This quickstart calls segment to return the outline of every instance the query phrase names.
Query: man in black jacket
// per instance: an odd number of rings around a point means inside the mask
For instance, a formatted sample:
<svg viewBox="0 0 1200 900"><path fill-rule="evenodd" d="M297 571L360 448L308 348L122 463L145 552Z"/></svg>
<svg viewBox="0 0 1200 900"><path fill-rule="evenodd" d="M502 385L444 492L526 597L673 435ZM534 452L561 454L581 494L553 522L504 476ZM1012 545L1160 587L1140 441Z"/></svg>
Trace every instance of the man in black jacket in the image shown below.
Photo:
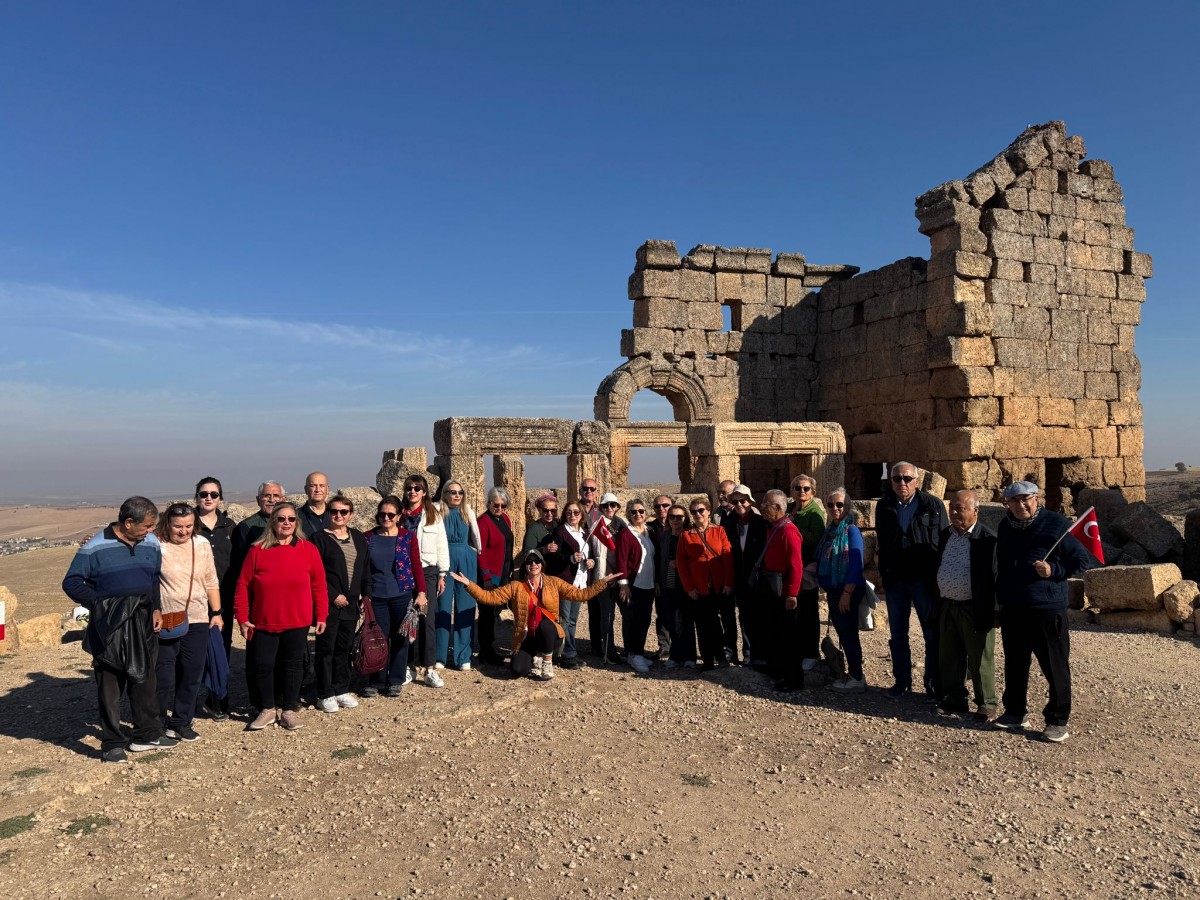
<svg viewBox="0 0 1200 900"><path fill-rule="evenodd" d="M754 499L748 486L738 484L727 494L735 512L726 516L722 523L732 548L734 567L736 606L741 619L744 663L765 667L767 659L767 645L762 611L758 607L760 592L747 584L752 570L762 556L769 526L764 518L753 508ZM736 633L726 635L726 653L736 660ZM728 646L731 639L734 646Z"/></svg>
<svg viewBox="0 0 1200 900"><path fill-rule="evenodd" d="M997 594L1005 662L1004 712L994 724L1005 729L1027 729L1031 725L1027 715L1027 692L1031 656L1035 656L1049 685L1049 699L1044 711L1044 738L1055 743L1068 739L1067 725L1071 710L1067 579L1076 577L1094 565L1092 558L1079 541L1067 532L1071 524L1063 515L1039 506L1039 489L1035 484L1021 480L1004 489L1004 496L1008 511L997 532Z"/></svg>
<svg viewBox="0 0 1200 900"><path fill-rule="evenodd" d="M978 719L993 722L998 714L994 678L995 627L997 615L995 597L995 534L978 521L978 498L974 490L961 490L952 495L949 510L950 525L940 536L937 582L939 611L939 659L942 691L941 708L945 713L966 715L969 711L964 676L971 678Z"/></svg>
<svg viewBox="0 0 1200 900"><path fill-rule="evenodd" d="M900 461L891 468L891 493L882 498L877 507L876 524L880 572L885 593L890 633L889 645L895 682L887 692L888 697L900 698L912 688L912 663L909 639L909 623L914 607L925 639L925 689L931 699L939 700L938 633L933 614L940 534L949 524L943 501L918 488L916 466Z"/></svg>

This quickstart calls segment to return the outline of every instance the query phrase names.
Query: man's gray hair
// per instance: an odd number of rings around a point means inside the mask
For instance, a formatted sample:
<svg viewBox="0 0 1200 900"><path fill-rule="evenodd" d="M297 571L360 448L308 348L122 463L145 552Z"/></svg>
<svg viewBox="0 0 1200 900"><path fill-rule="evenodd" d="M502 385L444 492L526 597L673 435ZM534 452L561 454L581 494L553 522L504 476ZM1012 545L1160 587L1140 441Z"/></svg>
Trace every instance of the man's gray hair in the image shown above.
<svg viewBox="0 0 1200 900"><path fill-rule="evenodd" d="M763 497L763 503L777 506L782 512L787 510L788 497L784 491L777 489L771 489L766 492Z"/></svg>
<svg viewBox="0 0 1200 900"><path fill-rule="evenodd" d="M139 524L151 515L157 518L158 514L157 506L148 498L141 496L134 496L127 499L121 504L118 515L118 520L121 524L130 519Z"/></svg>
<svg viewBox="0 0 1200 900"><path fill-rule="evenodd" d="M509 494L504 488L498 487L494 487L487 493L487 500L489 505L494 498L499 498L507 505L511 503Z"/></svg>
<svg viewBox="0 0 1200 900"><path fill-rule="evenodd" d="M286 492L281 482L273 480L268 480L261 483L258 489L256 496L261 497L269 486L274 486L279 488L280 493L286 495Z"/></svg>
<svg viewBox="0 0 1200 900"><path fill-rule="evenodd" d="M889 473L894 474L901 468L909 468L916 471L918 467L911 462L903 461L895 463L891 468Z"/></svg>

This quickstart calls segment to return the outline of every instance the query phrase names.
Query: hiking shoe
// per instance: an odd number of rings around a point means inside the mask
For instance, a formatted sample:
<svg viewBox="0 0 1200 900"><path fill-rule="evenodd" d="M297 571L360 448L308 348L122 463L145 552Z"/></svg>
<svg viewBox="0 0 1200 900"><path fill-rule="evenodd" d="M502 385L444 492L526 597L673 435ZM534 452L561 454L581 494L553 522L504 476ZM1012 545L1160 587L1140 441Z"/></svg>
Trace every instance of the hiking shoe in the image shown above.
<svg viewBox="0 0 1200 900"><path fill-rule="evenodd" d="M386 698L400 698L402 690L402 685L398 684L387 685L382 694Z"/></svg>
<svg viewBox="0 0 1200 900"><path fill-rule="evenodd" d="M216 721L223 721L228 720L229 716L228 711L222 709L220 705L209 703L207 698L204 704L204 710L211 720Z"/></svg>
<svg viewBox="0 0 1200 900"><path fill-rule="evenodd" d="M300 720L298 713L292 710L286 710L282 713L281 726L289 731L294 731L304 726Z"/></svg>
<svg viewBox="0 0 1200 900"><path fill-rule="evenodd" d="M371 698L379 696L380 692L377 686L367 684L358 691L359 695L363 698Z"/></svg>
<svg viewBox="0 0 1200 900"><path fill-rule="evenodd" d="M1005 730L1029 730L1031 722L1027 714L1015 714L1006 712L995 719L992 723L995 727Z"/></svg>
<svg viewBox="0 0 1200 900"><path fill-rule="evenodd" d="M648 674L650 670L650 664L642 655L632 655L628 657L628 664L633 670L639 674Z"/></svg>
<svg viewBox="0 0 1200 900"><path fill-rule="evenodd" d="M427 668L424 680L424 684L429 687L434 688L439 688L444 687L444 681L434 668Z"/></svg>
<svg viewBox="0 0 1200 900"><path fill-rule="evenodd" d="M832 683L830 687L832 690L845 693L861 693L865 691L865 679L855 679L847 676Z"/></svg>
<svg viewBox="0 0 1200 900"><path fill-rule="evenodd" d="M897 683L885 691L885 696L891 699L899 699L911 692L911 685L902 685Z"/></svg>
<svg viewBox="0 0 1200 900"><path fill-rule="evenodd" d="M541 679L544 663L543 657L538 656L533 656L531 663L531 670L528 676L534 679Z"/></svg>
<svg viewBox="0 0 1200 900"><path fill-rule="evenodd" d="M1069 733L1066 725L1055 725L1047 724L1043 732L1043 736L1047 741L1055 743L1061 743L1065 741L1069 738Z"/></svg>
<svg viewBox="0 0 1200 900"><path fill-rule="evenodd" d="M416 671L414 667L408 667L406 670L405 678L403 682L406 685L412 683L415 679L416 675Z"/></svg>
<svg viewBox="0 0 1200 900"><path fill-rule="evenodd" d="M140 752L171 749L178 745L179 740L165 734L153 740L145 741L132 741L128 746L129 752Z"/></svg>
<svg viewBox="0 0 1200 900"><path fill-rule="evenodd" d="M805 658L802 663L802 671L807 672L812 670L818 664L818 659L814 658ZM759 663L764 661L755 661Z"/></svg>
<svg viewBox="0 0 1200 900"><path fill-rule="evenodd" d="M317 708L323 712L328 713L336 713L340 708L337 700L333 697L326 697L318 700L316 704Z"/></svg>
<svg viewBox="0 0 1200 900"><path fill-rule="evenodd" d="M356 708L359 704L357 699L351 694L347 693L337 695L334 699L338 706L342 708Z"/></svg>
<svg viewBox="0 0 1200 900"><path fill-rule="evenodd" d="M458 667L459 671L466 672L472 671L472 666L470 662L466 662Z"/></svg>
<svg viewBox="0 0 1200 900"><path fill-rule="evenodd" d="M544 681L549 681L555 677L555 671L553 659L548 657L543 660L541 678Z"/></svg>
<svg viewBox="0 0 1200 900"><path fill-rule="evenodd" d="M688 660L683 663L684 668L693 669L697 668L697 664L695 660Z"/></svg>
<svg viewBox="0 0 1200 900"><path fill-rule="evenodd" d="M167 729L165 733L167 737L186 742L195 742L200 740L200 735L191 726L181 725L171 729Z"/></svg>
<svg viewBox="0 0 1200 900"><path fill-rule="evenodd" d="M108 763L123 763L129 761L125 749L121 747L117 747L102 752L101 757L102 761Z"/></svg>
<svg viewBox="0 0 1200 900"><path fill-rule="evenodd" d="M277 720L276 710L273 708L268 708L260 711L256 718L247 725L246 730L251 731L260 731L275 724Z"/></svg>

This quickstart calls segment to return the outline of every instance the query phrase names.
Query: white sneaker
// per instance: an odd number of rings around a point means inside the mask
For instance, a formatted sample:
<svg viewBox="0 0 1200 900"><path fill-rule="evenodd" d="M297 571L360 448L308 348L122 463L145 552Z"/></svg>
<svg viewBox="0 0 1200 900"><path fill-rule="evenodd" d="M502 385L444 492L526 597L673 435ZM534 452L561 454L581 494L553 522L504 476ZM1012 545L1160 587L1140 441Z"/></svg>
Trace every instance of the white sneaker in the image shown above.
<svg viewBox="0 0 1200 900"><path fill-rule="evenodd" d="M436 672L434 668L427 668L424 680L424 684L429 687L434 688L440 688L444 686L444 681L440 675Z"/></svg>
<svg viewBox="0 0 1200 900"><path fill-rule="evenodd" d="M818 659L814 658L807 658L803 660L802 666L802 670L806 672L811 670L818 664Z"/></svg>
<svg viewBox="0 0 1200 900"><path fill-rule="evenodd" d="M552 657L548 657L543 660L541 676L543 681L549 681L555 677L555 671Z"/></svg>
<svg viewBox="0 0 1200 900"><path fill-rule="evenodd" d="M356 708L359 704L358 700L351 694L339 694L334 698L339 707L344 708Z"/></svg>
<svg viewBox="0 0 1200 900"><path fill-rule="evenodd" d="M316 704L317 708L326 713L335 713L339 710L339 705L336 698L333 697L319 698Z"/></svg>
<svg viewBox="0 0 1200 900"><path fill-rule="evenodd" d="M416 671L414 667L407 667L406 672L405 679L403 683L404 685L411 684L415 679Z"/></svg>
<svg viewBox="0 0 1200 900"><path fill-rule="evenodd" d="M628 663L632 669L639 674L648 674L650 670L650 665L643 655L633 655L628 658Z"/></svg>
<svg viewBox="0 0 1200 900"><path fill-rule="evenodd" d="M536 679L541 679L544 666L544 661L542 657L538 656L534 656L532 659L530 677Z"/></svg>
<svg viewBox="0 0 1200 900"><path fill-rule="evenodd" d="M445 669L445 665L441 661L435 662L434 669L441 670Z"/></svg>
<svg viewBox="0 0 1200 900"><path fill-rule="evenodd" d="M851 692L860 693L865 691L865 679L855 679L848 676L834 682L830 685L831 689L840 692Z"/></svg>
<svg viewBox="0 0 1200 900"><path fill-rule="evenodd" d="M471 662L466 662L459 667L459 671L468 672L472 670Z"/></svg>

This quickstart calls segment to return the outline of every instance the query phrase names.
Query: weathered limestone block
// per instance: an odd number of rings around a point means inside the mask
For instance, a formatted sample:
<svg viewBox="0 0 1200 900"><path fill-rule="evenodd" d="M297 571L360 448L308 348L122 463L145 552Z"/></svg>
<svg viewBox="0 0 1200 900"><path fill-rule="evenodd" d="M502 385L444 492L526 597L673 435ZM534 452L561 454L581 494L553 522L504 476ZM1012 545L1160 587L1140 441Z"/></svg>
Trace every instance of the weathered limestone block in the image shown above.
<svg viewBox="0 0 1200 900"><path fill-rule="evenodd" d="M1084 575L1086 592L1092 607L1103 610L1124 610L1131 609L1154 610L1163 608L1163 593L1181 580L1181 573L1177 565L1166 563L1129 566L1111 566L1089 570Z"/></svg>
<svg viewBox="0 0 1200 900"><path fill-rule="evenodd" d="M1184 549L1184 539L1170 522L1145 502L1136 502L1126 506L1113 522L1113 529L1115 533L1129 541L1135 541L1146 549L1152 559L1161 559L1173 553L1181 553Z"/></svg>
<svg viewBox="0 0 1200 900"><path fill-rule="evenodd" d="M373 487L361 486L359 487L343 487L338 490L353 503L354 511L350 523L351 527L361 530L367 530L374 527L376 523L375 518L376 510L382 495ZM402 494L396 494L402 499Z"/></svg>
<svg viewBox="0 0 1200 900"><path fill-rule="evenodd" d="M875 529L875 515L878 499L852 499L853 510L857 515L857 526L861 529ZM824 486L818 485L818 491L836 486Z"/></svg>
<svg viewBox="0 0 1200 900"><path fill-rule="evenodd" d="M681 260L674 241L648 240L639 247L636 252L636 269L652 268L675 269L680 268Z"/></svg>
<svg viewBox="0 0 1200 900"><path fill-rule="evenodd" d="M1083 579L1075 578L1067 579L1068 599L1068 608L1075 610L1081 610L1087 608L1088 604L1085 587L1085 583Z"/></svg>
<svg viewBox="0 0 1200 900"><path fill-rule="evenodd" d="M771 269L771 273L780 276L802 277L805 273L806 258L803 254L795 253L779 253Z"/></svg>
<svg viewBox="0 0 1200 900"><path fill-rule="evenodd" d="M996 364L996 355L992 340L986 337L935 336L929 339L927 349L928 367L934 369L948 366L985 367Z"/></svg>
<svg viewBox="0 0 1200 900"><path fill-rule="evenodd" d="M688 325L688 305L679 299L667 298L641 298L634 301L633 323L636 328L682 328Z"/></svg>
<svg viewBox="0 0 1200 900"><path fill-rule="evenodd" d="M515 454L496 454L493 458L493 480L496 487L505 489L509 495L509 509L514 538L514 545L519 548L523 539L526 525L525 516L521 514L527 505L524 463L520 456Z"/></svg>
<svg viewBox="0 0 1200 900"><path fill-rule="evenodd" d="M1200 593L1200 585L1191 580L1183 580L1165 591L1162 596L1166 612L1173 621L1181 624L1192 620Z"/></svg>
<svg viewBox="0 0 1200 900"><path fill-rule="evenodd" d="M706 245L702 244L692 248L682 260L684 267L702 271L712 271L715 263L715 245Z"/></svg>
<svg viewBox="0 0 1200 900"><path fill-rule="evenodd" d="M716 282L715 275L711 272L688 268L683 268L679 274L679 299L687 303L710 303L716 301Z"/></svg>
<svg viewBox="0 0 1200 900"><path fill-rule="evenodd" d="M1130 611L1099 612L1095 616L1095 623L1104 627L1157 632L1169 634L1174 631L1174 626L1170 618L1164 610L1138 610Z"/></svg>
<svg viewBox="0 0 1200 900"><path fill-rule="evenodd" d="M573 433L572 446L573 452L577 454L595 453L608 454L611 450L612 433L610 427L602 422L585 420L575 424Z"/></svg>
<svg viewBox="0 0 1200 900"><path fill-rule="evenodd" d="M679 270L675 269L646 269L635 271L628 279L628 293L629 299L634 300L647 297L655 297L678 298L680 285Z"/></svg>
<svg viewBox="0 0 1200 900"><path fill-rule="evenodd" d="M50 613L30 619L15 626L18 638L18 646L23 651L41 648L61 647L63 614L59 613Z"/></svg>
<svg viewBox="0 0 1200 900"><path fill-rule="evenodd" d="M441 481L440 477L429 470L426 450L423 446L416 448L401 448L384 452L381 468L376 477L376 488L381 495L395 494L402 497L402 488L404 480L412 475L420 475L426 478L430 491L430 496L437 496Z"/></svg>

